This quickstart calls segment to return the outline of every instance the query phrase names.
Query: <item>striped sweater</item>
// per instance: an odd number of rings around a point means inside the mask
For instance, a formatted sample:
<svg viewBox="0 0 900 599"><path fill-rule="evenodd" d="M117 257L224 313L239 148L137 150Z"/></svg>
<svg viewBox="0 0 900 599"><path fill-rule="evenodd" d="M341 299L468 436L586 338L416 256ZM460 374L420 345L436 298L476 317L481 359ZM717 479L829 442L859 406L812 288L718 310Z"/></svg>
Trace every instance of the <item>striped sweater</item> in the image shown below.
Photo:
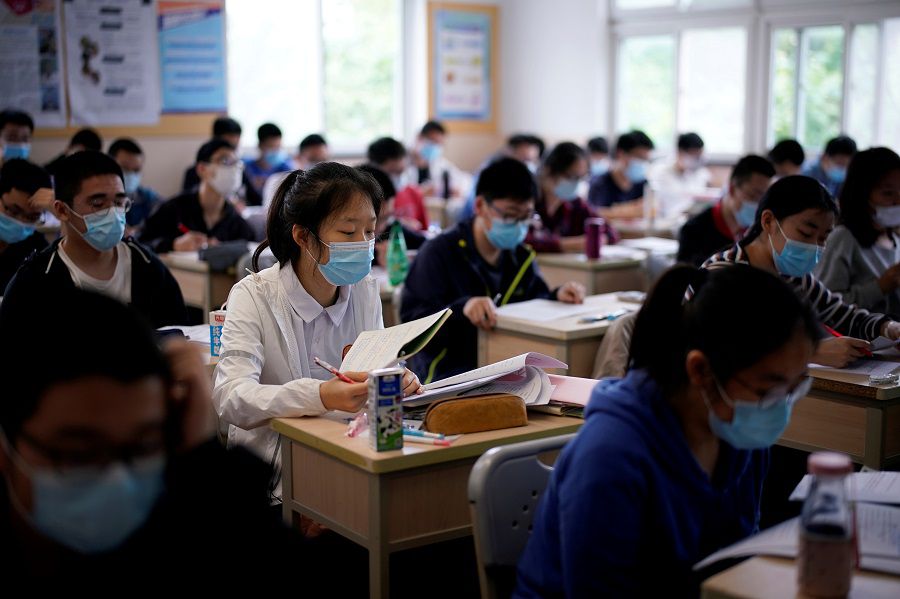
<svg viewBox="0 0 900 599"><path fill-rule="evenodd" d="M824 284L810 273L802 277L782 276L813 309L822 323L844 335L869 341L879 338L883 323L891 320L888 316L872 312L844 302L840 294L831 292ZM738 263L749 264L744 248L737 244L730 248L714 255L703 263L702 268L713 269L726 265Z"/></svg>

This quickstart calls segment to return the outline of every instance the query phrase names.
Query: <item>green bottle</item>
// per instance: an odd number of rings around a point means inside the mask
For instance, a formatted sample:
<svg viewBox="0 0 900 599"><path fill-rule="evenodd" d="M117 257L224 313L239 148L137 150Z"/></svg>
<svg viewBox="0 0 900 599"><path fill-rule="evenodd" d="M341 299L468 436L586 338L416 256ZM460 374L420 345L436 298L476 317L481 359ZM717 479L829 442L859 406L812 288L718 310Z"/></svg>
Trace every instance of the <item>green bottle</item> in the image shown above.
<svg viewBox="0 0 900 599"><path fill-rule="evenodd" d="M397 221L392 224L387 251L387 264L388 278L391 285L396 286L404 282L409 270L409 263L404 235L401 224Z"/></svg>

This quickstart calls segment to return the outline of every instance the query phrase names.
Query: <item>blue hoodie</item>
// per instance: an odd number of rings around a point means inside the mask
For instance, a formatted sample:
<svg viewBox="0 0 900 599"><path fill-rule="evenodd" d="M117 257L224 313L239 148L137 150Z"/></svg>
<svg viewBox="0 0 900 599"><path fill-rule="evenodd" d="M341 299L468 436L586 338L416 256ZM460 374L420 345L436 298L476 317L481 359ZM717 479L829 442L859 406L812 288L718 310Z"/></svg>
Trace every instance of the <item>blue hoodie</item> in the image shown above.
<svg viewBox="0 0 900 599"><path fill-rule="evenodd" d="M532 536L518 566L517 597L697 596L699 588L691 567L704 556L757 530L762 483L768 467L768 450L744 451L735 449L723 442L712 481L702 469L687 446L677 415L644 370L630 371L624 379L603 380L595 388L585 414L586 422L575 439L562 451L538 509Z"/></svg>

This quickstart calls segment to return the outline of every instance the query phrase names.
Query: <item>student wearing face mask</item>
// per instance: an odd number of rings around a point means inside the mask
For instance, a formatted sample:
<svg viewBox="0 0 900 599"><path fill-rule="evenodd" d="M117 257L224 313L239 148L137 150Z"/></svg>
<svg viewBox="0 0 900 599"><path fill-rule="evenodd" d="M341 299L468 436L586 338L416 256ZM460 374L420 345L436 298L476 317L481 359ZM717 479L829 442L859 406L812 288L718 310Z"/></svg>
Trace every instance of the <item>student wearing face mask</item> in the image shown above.
<svg viewBox="0 0 900 599"><path fill-rule="evenodd" d="M747 264L782 276L813 309L822 323L844 337L829 337L821 342L813 362L834 367L843 367L869 351L869 342L881 336L900 340L900 323L883 314L871 312L844 301L841 295L832 292L812 273L822 254L826 240L833 229L838 208L830 194L816 180L803 176L790 176L779 180L772 185L760 203L754 223L741 241L732 247L709 258L702 267L710 269L722 268L732 264Z"/></svg>
<svg viewBox="0 0 900 599"><path fill-rule="evenodd" d="M315 356L337 367L341 363L343 349L354 342L361 332L384 327L377 281L369 275L374 254L376 217L382 201L382 191L371 176L354 168L328 161L307 171L293 171L280 186L268 215L267 238L254 254L254 269L263 250L268 246L279 263L239 281L229 294L227 319L222 334L222 349L215 376L214 404L221 422L228 425L228 446L245 445L276 468L270 488L273 504L281 503L280 455L278 435L267 426L271 418L321 415L329 411L358 412L367 402L367 373L345 372L356 383L345 383L314 362ZM420 387L417 378L409 371L403 381L405 394L416 393Z"/></svg>
<svg viewBox="0 0 900 599"><path fill-rule="evenodd" d="M563 142L554 147L546 157L538 174L539 198L536 204L536 213L541 221L528 232L527 243L539 252L584 252L585 220L596 215L590 206L579 196L580 186L587 176L589 167L586 153L580 146L571 142Z"/></svg>
<svg viewBox="0 0 900 599"><path fill-rule="evenodd" d="M393 225L399 222L407 250L418 250L426 241L425 235L417 229L407 226L406 221L396 214L395 207L397 193L389 175L374 165L366 164L355 168L370 175L378 184L382 192L383 200L377 217L375 231L376 239L374 264L383 267L387 267L387 253Z"/></svg>
<svg viewBox="0 0 900 599"><path fill-rule="evenodd" d="M704 140L696 133L691 132L680 134L677 139L675 161L663 162L650 168L649 177L662 196L678 196L677 200L682 200L685 196L704 191L708 186L710 178L710 172L704 165Z"/></svg>
<svg viewBox="0 0 900 599"><path fill-rule="evenodd" d="M165 266L149 249L130 238L123 239L126 217L131 202L124 191L121 169L112 158L100 152L84 151L68 157L60 164L55 182L54 215L60 220L62 237L42 251L32 256L19 270L9 285L0 308L1 312L45 294L52 297L63 290L75 287L102 293L132 306L155 327L187 323L187 314L179 286Z"/></svg>
<svg viewBox="0 0 900 599"><path fill-rule="evenodd" d="M28 113L12 109L5 109L0 112L0 152L0 164L5 161L15 159L30 159L31 141L34 130L34 121Z"/></svg>
<svg viewBox="0 0 900 599"><path fill-rule="evenodd" d="M769 465L769 450L788 425L793 405L811 388L806 369L816 346L818 326L808 308L787 285L771 274L744 266L711 273L680 265L661 276L637 317L630 355L631 368L623 379L606 379L596 386L585 412L585 424L560 455L538 507L532 535L518 565L518 585L512 597L698 597L702 574L692 572L692 565L707 555L758 531L761 492ZM741 341L735 344L734 330L721 324L734 319L740 313ZM684 302L685 289L691 284L696 292L690 301ZM759 310L759 296L776 309Z"/></svg>
<svg viewBox="0 0 900 599"><path fill-rule="evenodd" d="M480 173L492 163L504 157L510 157L522 161L532 174L536 176L540 165L541 151L541 142L536 136L525 133L517 133L508 138L505 147L493 154L481 164L474 176L472 187L467 195L465 204L460 215L460 220L469 220L474 214L475 194Z"/></svg>
<svg viewBox="0 0 900 599"><path fill-rule="evenodd" d="M266 180L275 173L288 172L293 170L288 162L289 156L282 150L282 133L279 127L272 123L265 123L259 127L257 132L259 156L255 159L248 159L244 160L245 171L252 186L257 193L262 195Z"/></svg>
<svg viewBox="0 0 900 599"><path fill-rule="evenodd" d="M55 158L44 166L45 170L52 176L56 176L56 170L61 161L70 155L80 151L87 150L102 151L102 140L100 136L94 129L88 128L82 128L74 134L65 150Z"/></svg>
<svg viewBox="0 0 900 599"><path fill-rule="evenodd" d="M369 164L376 166L388 175L396 194L390 214L394 215L403 222L405 226L421 231L427 230L429 223L428 215L424 196L418 186L410 183L408 175L408 156L406 148L398 140L388 137L376 139L368 146L367 153Z"/></svg>
<svg viewBox="0 0 900 599"><path fill-rule="evenodd" d="M590 164L590 178L591 182L606 174L609 170L610 166L609 151L608 143L605 137L595 137L588 140L587 148Z"/></svg>
<svg viewBox="0 0 900 599"><path fill-rule="evenodd" d="M832 195L837 196L846 177L849 164L857 150L857 144L852 138L844 135L830 139L827 143L823 154L818 161L805 170L803 174L817 180L828 189Z"/></svg>
<svg viewBox="0 0 900 599"><path fill-rule="evenodd" d="M34 206L31 199L38 190L51 188L50 176L40 167L22 159L14 159L4 162L0 171L0 297L17 270L29 256L46 248L48 244L43 234L36 231L37 225L41 222L42 211Z"/></svg>
<svg viewBox="0 0 900 599"><path fill-rule="evenodd" d="M145 157L141 148L136 141L130 138L118 138L109 146L108 154L119 164L123 172L125 191L132 203L131 208L126 215L126 221L132 235L140 230L146 220L159 206L162 202L162 198L152 189L142 185L142 173L145 162Z"/></svg>
<svg viewBox="0 0 900 599"><path fill-rule="evenodd" d="M774 165L776 172L776 176L780 178L786 176L802 174L803 166L805 159L805 152L801 144L796 139L782 139L776 143L768 153L768 158Z"/></svg>
<svg viewBox="0 0 900 599"><path fill-rule="evenodd" d="M530 172L521 161L504 157L482 171L477 191L475 216L429 241L422 247L412 265L404 285L401 306L401 319L410 321L449 307L454 311L450 319L426 347L412 359L412 367L426 382L442 379L477 367L477 329L491 330L496 324L495 308L510 303L546 297L569 303L582 303L585 289L572 281L555 290L549 290L535 263L535 252L523 243L534 211L535 186Z"/></svg>
<svg viewBox="0 0 900 599"><path fill-rule="evenodd" d="M447 131L443 124L437 121L432 120L425 123L420 131L415 145L410 153L412 165L411 173L412 181L420 186L426 196L448 199L462 197L471 186L471 175L463 171L447 158L444 151Z"/></svg>
<svg viewBox="0 0 900 599"><path fill-rule="evenodd" d="M816 267L816 274L829 289L842 295L845 301L854 303L865 309L888 314L895 318L900 317L900 240L897 234L900 223L900 155L887 148L871 148L855 155L849 166L847 177L840 194L840 224L830 237L821 261Z"/></svg>
<svg viewBox="0 0 900 599"><path fill-rule="evenodd" d="M731 173L726 193L719 202L693 217L685 223L679 234L679 246L677 261L699 266L713 254L736 243L754 222L759 202L772 182L775 172L772 164L762 156L749 155L741 158L734 167Z"/></svg>
<svg viewBox="0 0 900 599"><path fill-rule="evenodd" d="M643 217L643 206L641 201L643 197L651 151L655 148L648 135L640 131L633 131L619 136L616 143L614 162L608 172L592 181L588 195L588 201L591 206L601 210L601 216L611 218Z"/></svg>
<svg viewBox="0 0 900 599"><path fill-rule="evenodd" d="M243 166L231 145L223 139L213 139L202 146L197 153L197 170L201 183L197 191L186 193L166 201L148 218L139 238L159 253L173 251L194 251L219 242L254 239L253 231L229 200L241 185Z"/></svg>

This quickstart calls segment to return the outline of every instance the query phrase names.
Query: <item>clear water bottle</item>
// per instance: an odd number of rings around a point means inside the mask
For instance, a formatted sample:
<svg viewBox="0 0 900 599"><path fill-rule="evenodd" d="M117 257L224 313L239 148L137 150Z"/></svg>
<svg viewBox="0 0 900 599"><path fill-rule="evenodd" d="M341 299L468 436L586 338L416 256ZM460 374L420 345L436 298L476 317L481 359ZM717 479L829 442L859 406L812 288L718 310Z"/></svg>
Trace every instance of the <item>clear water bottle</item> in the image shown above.
<svg viewBox="0 0 900 599"><path fill-rule="evenodd" d="M409 270L409 262L405 240L402 227L399 221L395 221L392 226L388 244L386 261L389 281L392 286L396 286L404 282Z"/></svg>
<svg viewBox="0 0 900 599"><path fill-rule="evenodd" d="M808 470L812 477L812 482L801 513L798 565L798 581L801 593L815 597L842 597L848 594L856 561L856 544L854 510L847 496L847 478L854 470L849 456L830 452L817 452L808 457Z"/></svg>

